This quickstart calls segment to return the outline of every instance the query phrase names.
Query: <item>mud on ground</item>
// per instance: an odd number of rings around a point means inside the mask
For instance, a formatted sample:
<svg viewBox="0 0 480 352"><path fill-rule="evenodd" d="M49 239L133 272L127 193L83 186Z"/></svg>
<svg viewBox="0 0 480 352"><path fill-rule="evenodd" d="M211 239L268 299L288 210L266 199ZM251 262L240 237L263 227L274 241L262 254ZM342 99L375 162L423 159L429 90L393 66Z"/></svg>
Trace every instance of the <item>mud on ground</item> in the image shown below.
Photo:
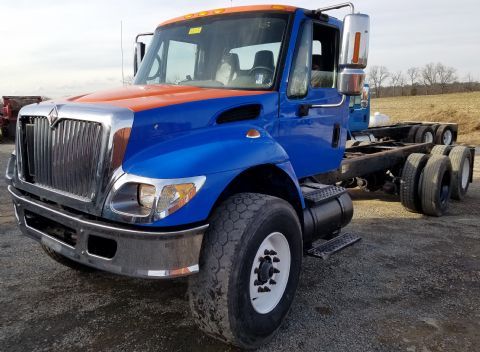
<svg viewBox="0 0 480 352"><path fill-rule="evenodd" d="M433 351L480 351L480 170L477 166L468 197L463 203L453 202L447 215L441 218L431 218L406 212L395 197L376 193L351 192L355 205L355 218L347 230L360 234L364 238L361 242L324 262L319 259L305 258L300 287L290 314L274 340L261 351ZM15 225L11 203L2 184L0 193L0 350L6 351L230 351L234 349L206 337L197 330L189 313L186 295L186 280L164 281L148 281L131 279L99 272L88 274L77 273L59 265L46 256L35 242L20 235ZM0 144L0 169L3 175L12 145Z"/></svg>

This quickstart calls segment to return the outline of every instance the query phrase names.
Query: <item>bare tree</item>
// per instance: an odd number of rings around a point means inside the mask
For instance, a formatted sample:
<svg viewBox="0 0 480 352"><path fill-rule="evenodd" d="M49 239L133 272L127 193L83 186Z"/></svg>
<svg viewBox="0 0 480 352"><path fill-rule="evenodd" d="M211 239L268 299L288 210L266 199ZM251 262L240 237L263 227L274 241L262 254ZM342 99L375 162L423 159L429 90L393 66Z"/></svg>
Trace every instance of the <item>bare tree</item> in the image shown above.
<svg viewBox="0 0 480 352"><path fill-rule="evenodd" d="M441 63L437 63L436 67L436 71L438 79L438 83L440 87L441 91L442 95L447 85L453 83L457 78L456 74L456 70L455 68L446 66Z"/></svg>
<svg viewBox="0 0 480 352"><path fill-rule="evenodd" d="M398 81L398 84L401 88L401 96L405 95L404 94L404 88L406 83L406 79L404 75L402 74L401 74Z"/></svg>
<svg viewBox="0 0 480 352"><path fill-rule="evenodd" d="M416 84L419 77L419 69L416 67L411 67L406 71L408 78L409 76L410 83L412 87L413 88Z"/></svg>
<svg viewBox="0 0 480 352"><path fill-rule="evenodd" d="M371 66L369 70L368 77L369 75L369 80L373 85L375 89L375 96L376 98L380 97L380 90L383 83L389 75L388 69L384 66Z"/></svg>
<svg viewBox="0 0 480 352"><path fill-rule="evenodd" d="M400 80L402 76L402 71L399 71L391 73L390 78L391 84L393 88L393 96L395 96L395 90L398 85Z"/></svg>
<svg viewBox="0 0 480 352"><path fill-rule="evenodd" d="M465 76L464 83L464 87L468 92L472 92L475 89L476 81L471 73L469 73Z"/></svg>
<svg viewBox="0 0 480 352"><path fill-rule="evenodd" d="M421 71L421 76L424 84L426 88L426 94L428 94L428 87L433 88L437 83L438 75L437 70L437 66L433 63L429 63L424 66Z"/></svg>

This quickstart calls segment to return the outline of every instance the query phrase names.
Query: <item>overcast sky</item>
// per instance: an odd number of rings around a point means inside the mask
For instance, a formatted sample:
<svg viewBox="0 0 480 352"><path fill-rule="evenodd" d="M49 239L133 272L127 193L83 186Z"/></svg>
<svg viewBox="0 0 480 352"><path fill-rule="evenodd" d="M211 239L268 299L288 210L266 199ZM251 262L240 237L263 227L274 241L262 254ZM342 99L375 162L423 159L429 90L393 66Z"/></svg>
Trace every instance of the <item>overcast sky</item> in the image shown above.
<svg viewBox="0 0 480 352"><path fill-rule="evenodd" d="M181 0L84 0L80 1L52 0L0 0L0 95L42 95L57 97L79 94L121 85L120 21L123 21L124 68L126 76L132 75L133 39L138 32L151 31L161 22L169 18L207 9L230 6L230 0L209 0L203 1ZM354 2L358 11L369 14L371 18L371 32L369 65L381 64L393 71L440 61L447 65L457 68L459 77L463 78L468 73L472 73L475 79L480 79L480 0L404 0L400 1L382 0L362 0ZM280 2L303 7L319 7L342 1L320 1L292 0ZM263 0L233 0L233 6L271 2ZM342 19L345 12L336 12Z"/></svg>

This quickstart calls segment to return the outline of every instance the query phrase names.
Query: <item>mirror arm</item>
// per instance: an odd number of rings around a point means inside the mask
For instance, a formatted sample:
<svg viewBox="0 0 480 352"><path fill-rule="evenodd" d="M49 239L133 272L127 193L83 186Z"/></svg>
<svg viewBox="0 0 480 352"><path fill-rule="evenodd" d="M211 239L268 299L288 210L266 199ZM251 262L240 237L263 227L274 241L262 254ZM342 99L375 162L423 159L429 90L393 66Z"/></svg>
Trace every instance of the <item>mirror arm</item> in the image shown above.
<svg viewBox="0 0 480 352"><path fill-rule="evenodd" d="M318 13L322 13L328 11L342 8L346 7L350 7L351 9L351 13L354 14L354 7L353 3L349 2L345 2L347 3L336 4L338 5L333 5L317 9L315 12Z"/></svg>
<svg viewBox="0 0 480 352"><path fill-rule="evenodd" d="M138 39L143 36L152 36L155 34L152 32L147 32L145 33L141 33L137 35L135 39L135 43L138 43Z"/></svg>

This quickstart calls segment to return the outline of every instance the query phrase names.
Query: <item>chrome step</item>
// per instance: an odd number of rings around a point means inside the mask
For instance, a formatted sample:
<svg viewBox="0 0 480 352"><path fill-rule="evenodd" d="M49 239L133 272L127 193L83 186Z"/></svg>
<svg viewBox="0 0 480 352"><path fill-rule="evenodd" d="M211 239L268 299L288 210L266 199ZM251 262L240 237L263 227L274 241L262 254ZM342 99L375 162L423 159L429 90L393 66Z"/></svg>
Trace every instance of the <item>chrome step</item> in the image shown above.
<svg viewBox="0 0 480 352"><path fill-rule="evenodd" d="M309 256L320 258L326 260L332 255L352 245L361 240L361 237L350 233L345 233L332 239L317 246L315 246L307 250L306 253Z"/></svg>

